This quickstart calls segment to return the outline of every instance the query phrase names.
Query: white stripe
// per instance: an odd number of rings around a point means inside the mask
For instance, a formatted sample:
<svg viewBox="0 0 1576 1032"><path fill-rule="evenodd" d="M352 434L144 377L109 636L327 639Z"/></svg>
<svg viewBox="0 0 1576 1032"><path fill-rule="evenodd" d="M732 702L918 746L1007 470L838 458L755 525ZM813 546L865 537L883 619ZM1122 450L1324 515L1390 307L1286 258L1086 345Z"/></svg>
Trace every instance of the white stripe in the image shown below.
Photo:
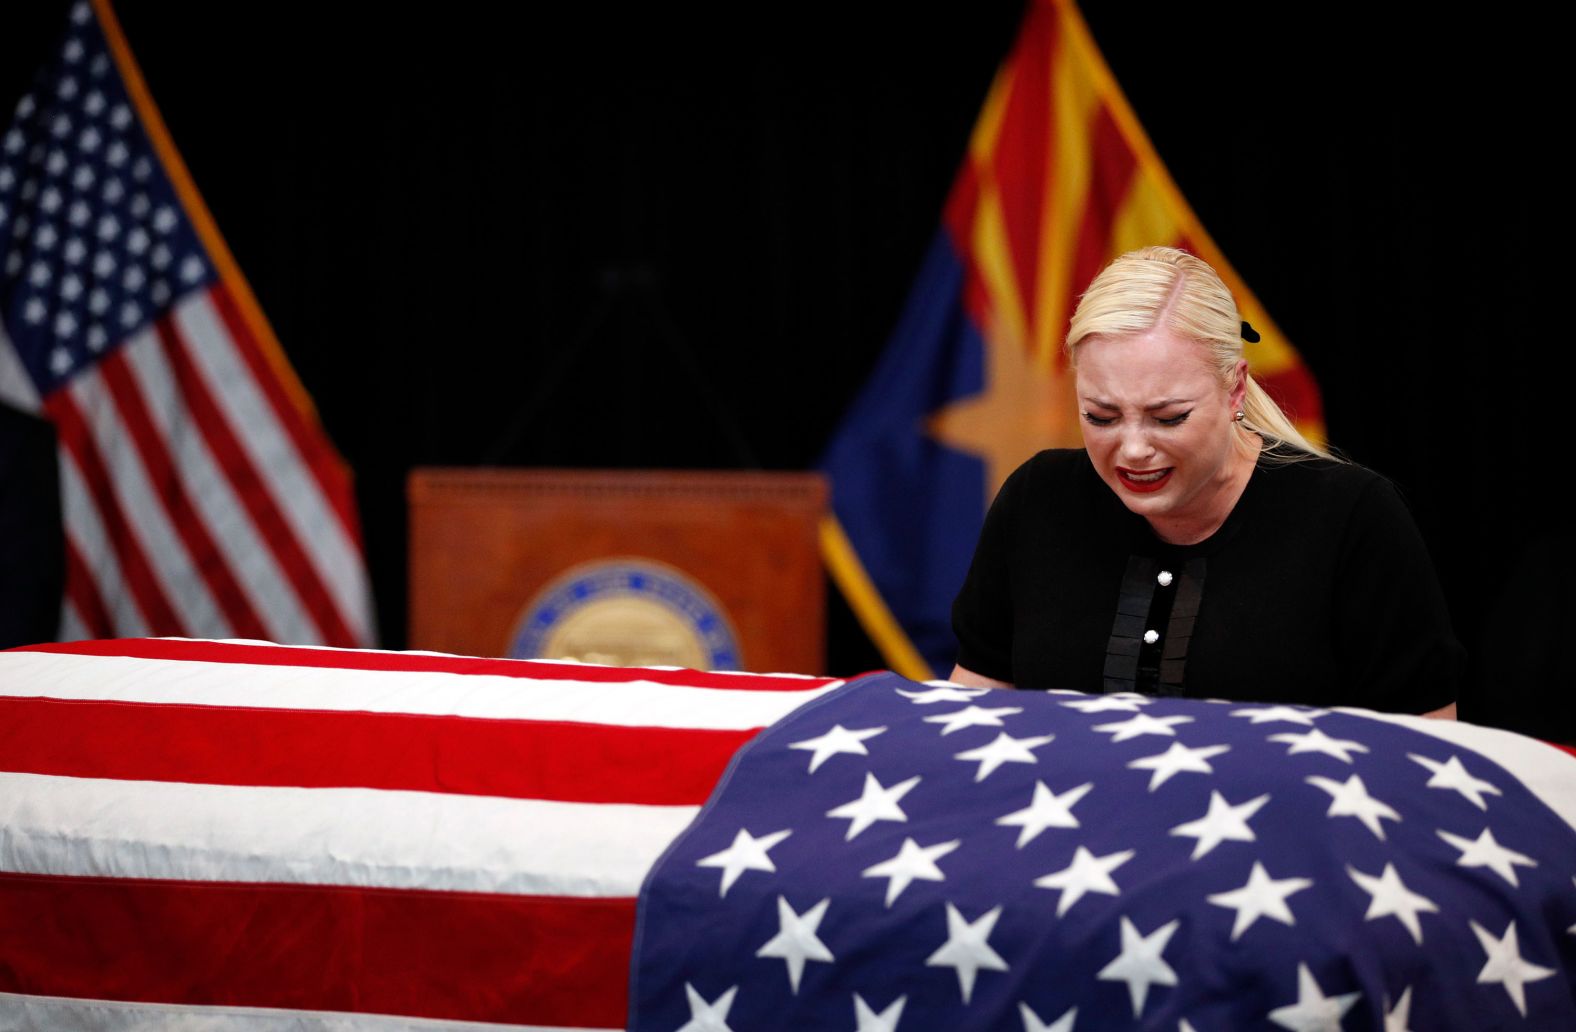
<svg viewBox="0 0 1576 1032"><path fill-rule="evenodd" d="M61 617L56 640L62 642L70 642L88 639L92 637L74 602L67 596L62 599Z"/></svg>
<svg viewBox="0 0 1576 1032"><path fill-rule="evenodd" d="M1474 751L1505 769L1574 829L1576 829L1576 757L1546 743L1513 732L1456 721L1344 708L1340 711L1396 723ZM1477 776L1483 776L1480 771L1472 771Z"/></svg>
<svg viewBox="0 0 1576 1032"><path fill-rule="evenodd" d="M321 641L321 634L280 570L271 550L267 547L214 456L205 436L191 417L176 389L176 381L155 333L149 329L135 336L123 349L126 362L145 399L148 411L188 495L269 636L286 643L315 643Z"/></svg>
<svg viewBox="0 0 1576 1032"><path fill-rule="evenodd" d="M26 874L394 888L576 897L635 897L649 868L698 811L698 807L595 804L395 790L241 786L121 780L0 772L0 870Z"/></svg>
<svg viewBox="0 0 1576 1032"><path fill-rule="evenodd" d="M81 413L99 453L130 533L143 545L143 551L158 584L185 632L198 637L222 637L232 631L196 567L155 489L142 456L98 369L77 376L66 389Z"/></svg>
<svg viewBox="0 0 1576 1032"><path fill-rule="evenodd" d="M235 350L235 346L207 291L198 291L177 303L173 313L194 363L282 513L317 570L345 622L360 642L372 642L369 590L359 548L352 542L284 428L278 422L272 407Z"/></svg>
<svg viewBox="0 0 1576 1032"><path fill-rule="evenodd" d="M612 725L741 730L768 726L804 703L835 688L837 684L799 691L695 688L644 681L613 683L436 672L374 671L68 655L39 652L0 652L0 695L197 705L398 713L575 722Z"/></svg>
<svg viewBox="0 0 1576 1032"><path fill-rule="evenodd" d="M442 1020L379 1014L149 1003L26 995L0 992L0 1027L10 1032L57 1032L62 1028L85 1032L614 1032L609 1030Z"/></svg>
<svg viewBox="0 0 1576 1032"><path fill-rule="evenodd" d="M23 365L15 346L6 333L4 326L0 323L0 400L21 411L32 413L40 413L41 405L35 384Z"/></svg>
<svg viewBox="0 0 1576 1032"><path fill-rule="evenodd" d="M146 636L149 629L130 591L119 564L119 557L109 541L99 512L88 490L75 459L63 444L58 449L62 507L66 532L93 580L112 624L111 634L127 637Z"/></svg>

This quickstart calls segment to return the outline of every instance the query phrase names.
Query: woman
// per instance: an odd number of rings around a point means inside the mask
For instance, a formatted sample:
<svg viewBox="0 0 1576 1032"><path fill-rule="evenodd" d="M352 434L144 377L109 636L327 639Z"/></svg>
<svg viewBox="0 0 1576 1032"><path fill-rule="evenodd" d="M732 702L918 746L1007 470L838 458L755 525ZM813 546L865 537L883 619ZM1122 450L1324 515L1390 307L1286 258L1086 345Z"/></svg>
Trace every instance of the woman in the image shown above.
<svg viewBox="0 0 1576 1032"><path fill-rule="evenodd" d="M1097 277L1079 303L1066 343L1076 376L1086 450L1042 451L1008 478L991 508L971 568L952 615L961 651L951 680L968 685L1162 694L1329 705L1452 716L1463 661L1431 563L1409 512L1389 482L1308 442L1248 374L1242 351L1246 327L1226 286L1206 263L1177 249L1151 247L1120 256Z"/></svg>

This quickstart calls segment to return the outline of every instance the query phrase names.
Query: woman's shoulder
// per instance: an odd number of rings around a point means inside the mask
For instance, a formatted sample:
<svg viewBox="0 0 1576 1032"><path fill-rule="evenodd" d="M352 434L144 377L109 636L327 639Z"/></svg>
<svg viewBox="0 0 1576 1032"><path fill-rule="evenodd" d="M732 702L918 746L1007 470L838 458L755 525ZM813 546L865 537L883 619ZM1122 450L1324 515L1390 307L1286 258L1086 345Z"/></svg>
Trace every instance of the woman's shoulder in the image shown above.
<svg viewBox="0 0 1576 1032"><path fill-rule="evenodd" d="M1410 509L1396 485L1382 474L1358 464L1322 458L1311 458L1306 460L1262 465L1255 475L1268 474L1262 477L1266 500L1288 520L1309 520L1336 526L1379 519L1386 522L1410 522Z"/></svg>
<svg viewBox="0 0 1576 1032"><path fill-rule="evenodd" d="M1099 481L1084 449L1048 449L1039 452L1024 462L1009 475L998 491L994 507L1005 511L1061 509L1074 499L1087 497L1090 485L1099 486Z"/></svg>

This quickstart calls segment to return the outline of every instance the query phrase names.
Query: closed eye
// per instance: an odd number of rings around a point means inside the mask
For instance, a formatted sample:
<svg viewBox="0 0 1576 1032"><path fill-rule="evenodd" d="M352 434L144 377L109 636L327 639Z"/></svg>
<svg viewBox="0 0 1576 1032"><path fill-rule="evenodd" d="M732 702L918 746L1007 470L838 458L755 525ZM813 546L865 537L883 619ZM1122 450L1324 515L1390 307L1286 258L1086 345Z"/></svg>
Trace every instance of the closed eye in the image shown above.
<svg viewBox="0 0 1576 1032"><path fill-rule="evenodd" d="M1082 413L1085 420L1093 426L1102 427L1110 425L1115 421L1115 417L1104 417L1095 415L1087 411Z"/></svg>
<svg viewBox="0 0 1576 1032"><path fill-rule="evenodd" d="M1189 410L1175 416L1161 418L1157 417L1157 421L1165 426L1172 427L1179 426L1189 418L1192 410Z"/></svg>

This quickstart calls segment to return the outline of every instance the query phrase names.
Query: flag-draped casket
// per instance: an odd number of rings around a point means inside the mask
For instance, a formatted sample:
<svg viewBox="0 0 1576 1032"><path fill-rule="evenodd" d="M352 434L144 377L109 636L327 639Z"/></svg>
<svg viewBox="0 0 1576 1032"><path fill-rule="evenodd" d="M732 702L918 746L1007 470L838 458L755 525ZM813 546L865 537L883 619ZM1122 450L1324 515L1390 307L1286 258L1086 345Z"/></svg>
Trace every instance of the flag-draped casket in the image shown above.
<svg viewBox="0 0 1576 1032"><path fill-rule="evenodd" d="M988 692L876 674L848 681L175 640L129 640L42 646L0 654L0 1028L432 1028L479 1022L528 1028L1163 1029L1575 1028L1576 1017L1576 759L1545 744L1494 730L1351 711L1114 696Z"/></svg>

